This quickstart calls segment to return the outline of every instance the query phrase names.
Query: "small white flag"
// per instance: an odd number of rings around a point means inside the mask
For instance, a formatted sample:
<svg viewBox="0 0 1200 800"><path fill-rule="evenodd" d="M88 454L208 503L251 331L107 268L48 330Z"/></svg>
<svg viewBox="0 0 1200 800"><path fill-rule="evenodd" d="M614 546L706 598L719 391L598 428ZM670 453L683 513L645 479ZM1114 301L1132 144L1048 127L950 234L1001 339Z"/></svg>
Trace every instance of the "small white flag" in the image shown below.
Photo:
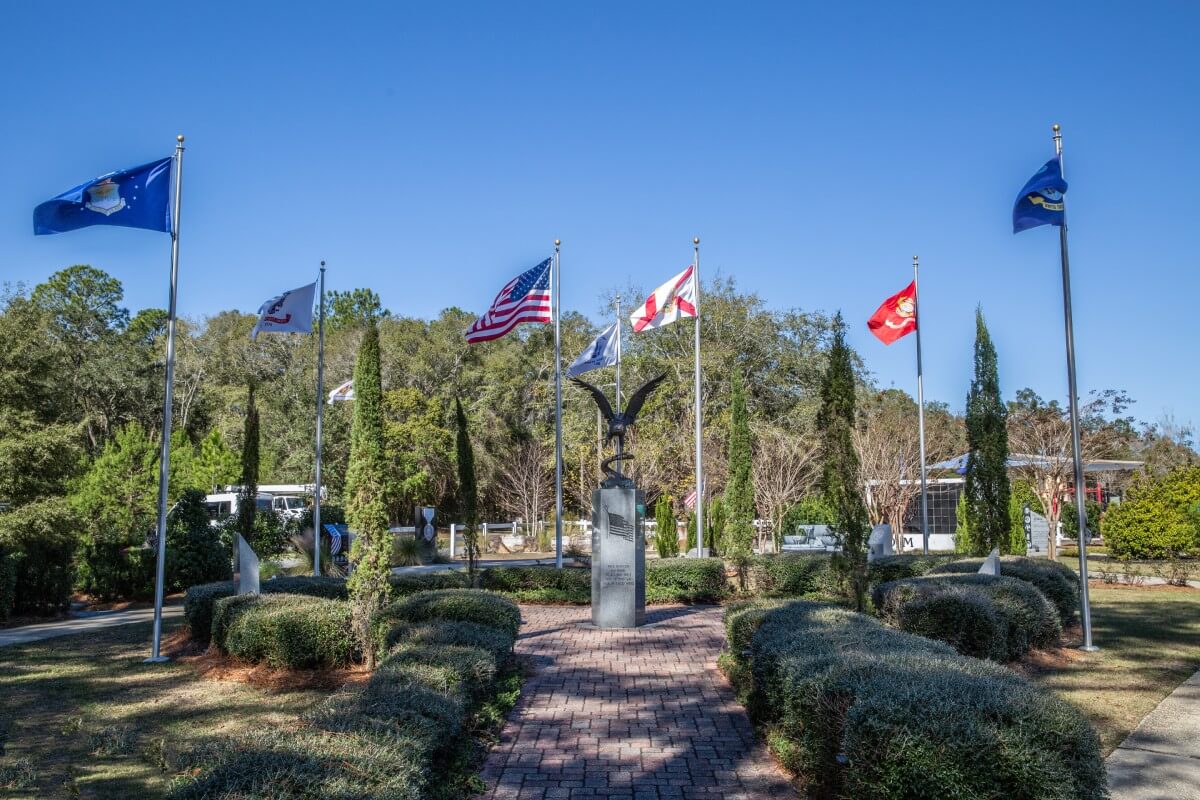
<svg viewBox="0 0 1200 800"><path fill-rule="evenodd" d="M565 374L569 377L574 377L598 368L616 365L617 359L616 333L617 323L614 323L607 328L587 347L567 370Z"/></svg>
<svg viewBox="0 0 1200 800"><path fill-rule="evenodd" d="M349 401L354 399L353 379L340 385L331 391L328 396L328 404L330 405L340 401Z"/></svg>
<svg viewBox="0 0 1200 800"><path fill-rule="evenodd" d="M297 332L311 332L313 323L313 310L316 282L308 285L284 292L264 303L258 311L259 318L251 333L251 339L255 340L260 332L276 333Z"/></svg>
<svg viewBox="0 0 1200 800"><path fill-rule="evenodd" d="M648 297L643 306L634 312L630 318L634 332L662 327L681 318L698 316L694 266L689 266L682 272L658 288Z"/></svg>

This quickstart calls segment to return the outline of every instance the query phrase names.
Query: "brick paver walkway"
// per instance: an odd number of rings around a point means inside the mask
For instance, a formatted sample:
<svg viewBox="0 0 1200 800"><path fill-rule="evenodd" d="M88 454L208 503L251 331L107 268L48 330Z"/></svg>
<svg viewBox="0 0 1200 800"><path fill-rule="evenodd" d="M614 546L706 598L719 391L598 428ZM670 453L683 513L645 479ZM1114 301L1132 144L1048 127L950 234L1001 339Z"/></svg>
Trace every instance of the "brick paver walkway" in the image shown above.
<svg viewBox="0 0 1200 800"><path fill-rule="evenodd" d="M485 800L576 798L626 798L633 800L720 798L724 800L793 799L798 796L756 737L749 721L715 662L725 640L719 607L658 607L647 613L647 626L633 630L600 630L590 626L590 608L522 606L523 627L515 650L533 661L535 673L527 680L520 700L484 768Z"/></svg>

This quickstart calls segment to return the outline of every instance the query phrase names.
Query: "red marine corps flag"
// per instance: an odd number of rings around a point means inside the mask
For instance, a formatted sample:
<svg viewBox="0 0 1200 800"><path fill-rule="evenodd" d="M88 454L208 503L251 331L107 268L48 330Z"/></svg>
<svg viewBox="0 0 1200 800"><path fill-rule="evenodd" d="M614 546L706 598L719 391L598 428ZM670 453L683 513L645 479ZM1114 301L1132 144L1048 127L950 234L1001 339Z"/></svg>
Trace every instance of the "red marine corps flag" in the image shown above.
<svg viewBox="0 0 1200 800"><path fill-rule="evenodd" d="M884 343L888 345L917 329L916 280L900 292L887 299L868 320L868 326L872 333Z"/></svg>

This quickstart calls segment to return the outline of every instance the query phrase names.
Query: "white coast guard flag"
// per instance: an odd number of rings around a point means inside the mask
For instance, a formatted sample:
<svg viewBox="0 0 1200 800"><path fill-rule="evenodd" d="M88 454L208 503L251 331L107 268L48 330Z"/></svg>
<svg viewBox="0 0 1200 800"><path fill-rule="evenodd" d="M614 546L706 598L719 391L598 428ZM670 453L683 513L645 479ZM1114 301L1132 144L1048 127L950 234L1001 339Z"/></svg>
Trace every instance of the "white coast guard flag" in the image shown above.
<svg viewBox="0 0 1200 800"><path fill-rule="evenodd" d="M693 266L689 266L682 272L655 290L642 307L635 311L630 317L634 332L662 327L684 317L697 317L695 276Z"/></svg>
<svg viewBox="0 0 1200 800"><path fill-rule="evenodd" d="M616 330L617 324L615 323L606 329L587 347L567 370L565 374L569 377L574 377L598 368L617 364Z"/></svg>
<svg viewBox="0 0 1200 800"><path fill-rule="evenodd" d="M353 380L349 380L332 390L328 396L328 404L332 406L335 402L344 401L349 401L354 399Z"/></svg>
<svg viewBox="0 0 1200 800"><path fill-rule="evenodd" d="M276 333L297 332L311 332L313 323L313 308L316 282L308 285L287 291L265 302L258 310L259 318L251 333L251 339L255 340L260 332Z"/></svg>

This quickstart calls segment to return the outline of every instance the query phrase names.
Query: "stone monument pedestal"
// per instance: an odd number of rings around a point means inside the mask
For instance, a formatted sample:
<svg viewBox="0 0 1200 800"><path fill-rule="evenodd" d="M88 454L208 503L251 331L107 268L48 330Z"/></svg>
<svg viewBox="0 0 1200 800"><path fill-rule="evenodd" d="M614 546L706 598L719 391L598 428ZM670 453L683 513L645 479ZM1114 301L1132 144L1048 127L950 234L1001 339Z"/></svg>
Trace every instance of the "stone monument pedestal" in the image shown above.
<svg viewBox="0 0 1200 800"><path fill-rule="evenodd" d="M592 569L592 622L602 628L630 628L644 624L645 608L645 566L644 499L629 479L619 481L607 480L593 494Z"/></svg>

